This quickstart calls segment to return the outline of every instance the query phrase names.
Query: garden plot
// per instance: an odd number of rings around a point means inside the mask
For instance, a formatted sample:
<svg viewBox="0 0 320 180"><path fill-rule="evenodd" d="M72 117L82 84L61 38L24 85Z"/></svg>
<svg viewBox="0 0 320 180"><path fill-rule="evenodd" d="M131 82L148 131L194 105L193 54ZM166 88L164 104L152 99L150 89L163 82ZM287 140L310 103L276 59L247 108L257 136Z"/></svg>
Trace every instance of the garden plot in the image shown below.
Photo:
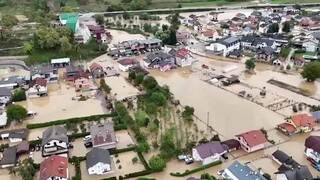
<svg viewBox="0 0 320 180"><path fill-rule="evenodd" d="M135 144L132 139L127 130L120 130L122 131L117 131L115 132L116 136L116 137L118 140L118 142L116 146L117 149L121 149L126 148Z"/></svg>
<svg viewBox="0 0 320 180"><path fill-rule="evenodd" d="M106 84L110 86L112 90L110 91L115 95L116 99L121 100L127 97L135 96L138 95L139 91L126 81L124 77L121 76L117 77L109 77L105 78Z"/></svg>

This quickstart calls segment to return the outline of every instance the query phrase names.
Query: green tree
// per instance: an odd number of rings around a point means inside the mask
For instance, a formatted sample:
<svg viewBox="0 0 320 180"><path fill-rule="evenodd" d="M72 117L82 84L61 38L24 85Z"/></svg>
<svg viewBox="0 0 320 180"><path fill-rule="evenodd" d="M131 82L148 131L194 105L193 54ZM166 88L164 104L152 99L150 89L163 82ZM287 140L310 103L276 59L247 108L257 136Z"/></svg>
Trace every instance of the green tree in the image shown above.
<svg viewBox="0 0 320 180"><path fill-rule="evenodd" d="M150 168L154 171L162 171L166 166L166 160L164 159L159 155L155 156L152 156L149 161Z"/></svg>
<svg viewBox="0 0 320 180"><path fill-rule="evenodd" d="M27 117L27 111L23 106L19 105L12 104L7 107L7 117L9 122L13 121L17 121L19 122Z"/></svg>
<svg viewBox="0 0 320 180"><path fill-rule="evenodd" d="M129 12L125 11L123 14L123 18L126 20L130 19L132 16Z"/></svg>
<svg viewBox="0 0 320 180"><path fill-rule="evenodd" d="M149 119L147 114L146 113L146 112L139 110L135 113L135 118L136 122L140 127L144 127L148 126L149 122Z"/></svg>
<svg viewBox="0 0 320 180"><path fill-rule="evenodd" d="M100 25L104 25L105 19L104 21L104 16L100 14L96 14L94 17L96 22Z"/></svg>
<svg viewBox="0 0 320 180"><path fill-rule="evenodd" d="M60 50L63 52L67 52L71 50L72 48L72 44L70 43L68 38L64 36L59 39L60 45Z"/></svg>
<svg viewBox="0 0 320 180"><path fill-rule="evenodd" d="M161 155L164 158L169 160L170 159L175 156L177 151L176 150L176 142L175 144L173 134L174 129L170 129L168 130L167 130L161 139L160 149Z"/></svg>
<svg viewBox="0 0 320 180"><path fill-rule="evenodd" d="M150 76L146 76L148 77L145 77L142 83L142 85L143 85L145 89L150 90L156 87L158 84L154 77Z"/></svg>
<svg viewBox="0 0 320 180"><path fill-rule="evenodd" d="M25 90L24 90L20 88L18 89L16 89L13 94L12 97L12 101L15 102L22 101L26 100L26 95Z"/></svg>
<svg viewBox="0 0 320 180"><path fill-rule="evenodd" d="M287 57L289 54L291 49L287 47L283 47L282 49L281 47L280 56L283 58L287 58Z"/></svg>
<svg viewBox="0 0 320 180"><path fill-rule="evenodd" d="M180 14L176 13L172 15L171 16L170 21L169 21L171 25L170 28L170 29L174 31L178 30L180 25L179 15Z"/></svg>
<svg viewBox="0 0 320 180"><path fill-rule="evenodd" d="M134 80L134 84L138 86L139 85L143 82L144 76L142 73L138 73L135 78Z"/></svg>
<svg viewBox="0 0 320 180"><path fill-rule="evenodd" d="M245 65L247 70L254 70L255 66L256 66L255 63L254 59L253 58L249 58L251 59L246 60Z"/></svg>
<svg viewBox="0 0 320 180"><path fill-rule="evenodd" d="M136 76L136 73L133 71L129 71L128 78L130 81L135 80Z"/></svg>
<svg viewBox="0 0 320 180"><path fill-rule="evenodd" d="M150 148L150 147L147 141L145 140L140 142L139 141L137 148L137 152L146 153L144 152L149 152Z"/></svg>
<svg viewBox="0 0 320 180"><path fill-rule="evenodd" d="M282 31L286 33L289 33L291 29L291 25L290 21L285 21L283 24Z"/></svg>
<svg viewBox="0 0 320 180"><path fill-rule="evenodd" d="M33 180L33 178L35 174L37 171L37 167L33 160L34 159L29 158L28 159L24 159L19 165L18 169L17 170L18 175L23 179L21 180Z"/></svg>
<svg viewBox="0 0 320 180"><path fill-rule="evenodd" d="M189 106L185 106L184 109L183 113L182 111L182 116L184 120L189 121L193 121L194 108Z"/></svg>
<svg viewBox="0 0 320 180"><path fill-rule="evenodd" d="M301 74L303 78L304 78L308 81L312 82L316 80L318 78L320 78L320 62L312 62L304 66L303 70Z"/></svg>
<svg viewBox="0 0 320 180"><path fill-rule="evenodd" d="M56 29L49 27L45 27L43 26L39 28L36 33L37 39L37 43L39 43L39 47L42 49L50 49L58 47L60 45L59 38L60 37L59 34ZM35 45L35 42L34 43Z"/></svg>
<svg viewBox="0 0 320 180"><path fill-rule="evenodd" d="M0 22L1 26L6 27L4 28L9 28L9 29L13 27L15 25L17 25L18 21L16 17L12 15L3 15Z"/></svg>
<svg viewBox="0 0 320 180"><path fill-rule="evenodd" d="M167 100L165 96L160 92L153 92L150 97L151 102L152 102L158 106L163 106L165 105Z"/></svg>
<svg viewBox="0 0 320 180"><path fill-rule="evenodd" d="M267 33L278 33L279 31L279 24L277 23L272 23L268 28Z"/></svg>
<svg viewBox="0 0 320 180"><path fill-rule="evenodd" d="M152 115L156 115L157 113L157 109L158 109L156 104L152 103L148 103L147 105L146 103L146 109L145 110L147 114Z"/></svg>
<svg viewBox="0 0 320 180"><path fill-rule="evenodd" d="M105 81L106 80L102 78L101 80L100 78L100 89L107 93L108 95L111 91L111 90L110 86L107 85Z"/></svg>
<svg viewBox="0 0 320 180"><path fill-rule="evenodd" d="M25 53L30 55L32 52L33 48L33 44L29 42L27 42L23 44L23 50Z"/></svg>

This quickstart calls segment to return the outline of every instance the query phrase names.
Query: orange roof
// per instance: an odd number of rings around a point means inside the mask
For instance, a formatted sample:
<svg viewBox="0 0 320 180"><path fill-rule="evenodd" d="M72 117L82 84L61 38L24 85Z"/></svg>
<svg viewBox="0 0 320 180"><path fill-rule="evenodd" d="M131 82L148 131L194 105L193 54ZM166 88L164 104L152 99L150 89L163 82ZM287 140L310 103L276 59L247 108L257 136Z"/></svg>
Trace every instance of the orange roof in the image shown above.
<svg viewBox="0 0 320 180"><path fill-rule="evenodd" d="M315 125L315 119L313 117L306 114L297 114L299 115L294 115L292 118L292 120L293 124L297 127L308 127L313 128Z"/></svg>
<svg viewBox="0 0 320 180"><path fill-rule="evenodd" d="M251 148L252 147L262 144L263 144L267 142L267 140L265 136L261 130L254 130L250 131L236 136L244 137L243 138Z"/></svg>
<svg viewBox="0 0 320 180"><path fill-rule="evenodd" d="M294 133L296 130L296 128L294 127L295 126L289 123L285 122L286 123L282 123L278 125L279 128L284 129L290 134L290 133Z"/></svg>

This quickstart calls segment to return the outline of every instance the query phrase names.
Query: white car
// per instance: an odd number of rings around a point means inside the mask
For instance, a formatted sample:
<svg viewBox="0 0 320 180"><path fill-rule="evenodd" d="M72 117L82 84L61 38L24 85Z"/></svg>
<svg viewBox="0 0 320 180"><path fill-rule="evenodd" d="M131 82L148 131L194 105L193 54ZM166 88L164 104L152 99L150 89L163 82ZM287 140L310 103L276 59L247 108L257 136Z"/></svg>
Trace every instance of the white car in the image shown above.
<svg viewBox="0 0 320 180"><path fill-rule="evenodd" d="M87 141L92 139L91 135L88 135L84 137L83 140L83 141Z"/></svg>
<svg viewBox="0 0 320 180"><path fill-rule="evenodd" d="M179 155L178 158L177 156L178 160L182 161L186 159L187 157L188 156L181 154L183 155Z"/></svg>

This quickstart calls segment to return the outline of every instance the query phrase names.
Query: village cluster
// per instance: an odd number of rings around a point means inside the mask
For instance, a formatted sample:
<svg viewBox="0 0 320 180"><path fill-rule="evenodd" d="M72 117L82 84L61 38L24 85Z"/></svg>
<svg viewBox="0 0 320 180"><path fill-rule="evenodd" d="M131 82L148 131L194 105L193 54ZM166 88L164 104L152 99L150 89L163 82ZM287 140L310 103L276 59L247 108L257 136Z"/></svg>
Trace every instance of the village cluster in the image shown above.
<svg viewBox="0 0 320 180"><path fill-rule="evenodd" d="M245 180L265 180L269 179L286 180L310 180L316 177L314 172L320 173L320 137L319 130L320 110L309 110L316 105L297 98L288 98L271 92L265 87L256 87L243 78L245 72L242 60L253 58L255 62L269 64L283 70L297 68L297 70L312 61L319 59L320 35L320 14L310 17L301 16L300 9L292 7L283 8L268 8L247 13L236 13L234 17L219 19L219 12L208 12L202 15L193 14L180 17L182 27L177 31L177 46L165 46L161 40L154 37L127 40L110 44L115 37L102 26L98 25L93 18L72 13L61 14L58 21L50 22L54 26L67 26L71 29L77 42L86 44L91 38L110 45L107 53L90 62L74 61L67 57L55 59L44 65L28 66L21 60L1 60L0 65L7 72L0 81L0 101L1 105L0 126L1 150L0 167L7 170L17 166L25 159L31 158L38 166L37 179L43 180L54 179L66 180L78 175L79 170L81 179L126 178L136 177L135 172L144 172L150 170L143 154L135 151L137 139L131 130L119 127L112 117L117 113L114 108L116 101L133 102L133 107L138 106L137 97L146 92L128 83L128 73L133 72L152 75L160 73L164 76L176 70L188 70L198 75L196 79L206 82L224 91L230 92L237 98L248 100L279 115L283 121L275 125L270 123L277 132L272 132L264 127L246 130L240 133L231 132L232 136L222 136L214 140L194 144L191 151L177 154L178 170L189 171L187 167L209 167L206 171L220 179ZM22 122L17 123L12 120L8 121L7 108L13 105L20 105L26 107L28 117ZM279 149L282 143L294 141L302 137L297 146L306 161L300 162L289 153ZM50 107L56 107L63 103L72 105L62 105L50 115L40 112L50 103L54 103L55 99L60 97L62 101ZM261 157L261 151L267 151L263 153L264 165L270 163L273 168L266 169L253 166L255 158ZM85 103L93 103L102 108L100 114L80 114L92 110ZM234 64L221 67L210 64L213 58L221 59ZM44 118L51 119L51 115L61 119L51 124ZM175 173L176 169L166 168L173 173L172 179L179 177L180 173ZM63 115L76 110L78 115L72 117ZM290 37L283 32L288 21ZM212 128L219 132L214 126L205 123L205 129ZM187 179L199 179L190 174ZM251 155L256 157L246 159L242 157ZM19 94L23 94L21 99L16 99ZM312 100L319 102L316 96ZM112 88L107 90L106 84ZM209 60L199 60L206 57ZM191 89L194 84L188 84ZM282 52L289 48L287 53Z"/></svg>

